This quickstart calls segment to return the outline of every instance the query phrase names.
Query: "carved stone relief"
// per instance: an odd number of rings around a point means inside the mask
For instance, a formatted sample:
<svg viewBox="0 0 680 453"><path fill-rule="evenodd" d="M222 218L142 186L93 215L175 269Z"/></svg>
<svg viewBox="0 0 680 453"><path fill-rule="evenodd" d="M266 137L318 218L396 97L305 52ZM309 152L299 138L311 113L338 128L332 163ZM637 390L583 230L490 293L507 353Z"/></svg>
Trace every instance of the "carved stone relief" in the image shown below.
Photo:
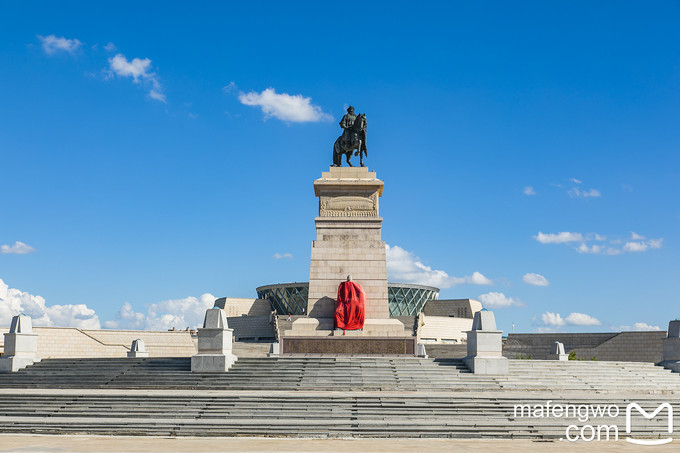
<svg viewBox="0 0 680 453"><path fill-rule="evenodd" d="M363 196L349 196L345 195L335 196L320 196L319 216L324 217L376 217L378 214L377 197L377 192L367 197Z"/></svg>

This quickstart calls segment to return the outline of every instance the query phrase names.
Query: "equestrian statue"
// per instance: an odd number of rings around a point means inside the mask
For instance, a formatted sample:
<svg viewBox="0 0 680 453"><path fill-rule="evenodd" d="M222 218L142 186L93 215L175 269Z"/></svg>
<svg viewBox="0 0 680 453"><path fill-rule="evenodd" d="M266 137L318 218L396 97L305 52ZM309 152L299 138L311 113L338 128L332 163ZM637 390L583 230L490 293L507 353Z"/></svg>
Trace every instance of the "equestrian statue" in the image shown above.
<svg viewBox="0 0 680 453"><path fill-rule="evenodd" d="M342 167L342 155L345 155L347 164L351 167L353 166L350 161L353 151L355 156L360 156L360 165L364 168L363 157L367 156L366 137L366 129L367 123L365 114L354 115L354 107L349 106L346 113L343 117L339 124L343 129L343 133L335 142L333 148L333 167Z"/></svg>

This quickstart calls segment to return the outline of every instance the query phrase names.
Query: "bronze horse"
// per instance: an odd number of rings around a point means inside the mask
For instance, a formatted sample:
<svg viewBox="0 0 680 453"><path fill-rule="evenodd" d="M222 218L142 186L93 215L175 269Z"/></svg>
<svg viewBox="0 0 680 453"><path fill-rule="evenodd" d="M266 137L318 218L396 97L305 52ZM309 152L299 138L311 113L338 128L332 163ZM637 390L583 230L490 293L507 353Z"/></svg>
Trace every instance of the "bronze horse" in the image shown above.
<svg viewBox="0 0 680 453"><path fill-rule="evenodd" d="M360 155L360 165L364 168L363 155L367 156L366 137L366 129L367 123L365 114L358 114L348 134L348 140L343 140L344 134L335 141L333 148L333 166L337 167L341 167L342 163L341 159L343 154L345 155L347 164L352 167L350 160L353 150L355 156Z"/></svg>

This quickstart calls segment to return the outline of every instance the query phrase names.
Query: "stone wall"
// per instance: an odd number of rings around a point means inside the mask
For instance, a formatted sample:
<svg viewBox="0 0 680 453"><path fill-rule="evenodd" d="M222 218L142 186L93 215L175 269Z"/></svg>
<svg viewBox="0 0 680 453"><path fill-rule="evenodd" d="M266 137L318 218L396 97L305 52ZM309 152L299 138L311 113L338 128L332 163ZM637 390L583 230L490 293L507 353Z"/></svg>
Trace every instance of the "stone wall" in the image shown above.
<svg viewBox="0 0 680 453"><path fill-rule="evenodd" d="M216 300L215 305L224 310L227 317L233 317L245 315L250 316L268 316L273 310L270 303L267 299L261 299L239 298L225 297Z"/></svg>
<svg viewBox="0 0 680 453"><path fill-rule="evenodd" d="M451 300L439 299L437 300L428 300L423 307L422 313L429 316L436 316L464 318L473 319L476 312L481 310L482 306L480 302L472 299L455 299Z"/></svg>
<svg viewBox="0 0 680 453"><path fill-rule="evenodd" d="M74 328L50 327L33 327L34 333L38 333L38 347L37 356L41 358L115 357L125 357L134 339L143 339L150 357L186 357L196 354L197 350L195 341L187 331L135 331L113 330L86 330ZM0 329L0 334L8 332L8 328ZM4 348L4 335L0 335L2 340Z"/></svg>
<svg viewBox="0 0 680 453"><path fill-rule="evenodd" d="M556 341L564 343L565 353L576 352L578 358L589 360L594 356L596 360L607 361L622 361L657 362L661 361L662 339L666 336L666 332L660 331L646 331L648 332L576 333L518 334L509 334L503 345L503 355L508 358L529 357L533 359L546 359L552 345Z"/></svg>
<svg viewBox="0 0 680 453"><path fill-rule="evenodd" d="M619 361L650 362L657 363L662 361L662 348L663 340L666 336L666 332L656 331L651 331L647 332L623 332L603 343L593 348L575 348L578 358L582 358L587 360L594 356L597 360L610 361Z"/></svg>
<svg viewBox="0 0 680 453"><path fill-rule="evenodd" d="M430 316L420 313L418 321L418 329L417 331L418 341L426 342L436 342L440 343L449 341L459 343L466 341L467 337L466 332L472 329L472 319L440 316Z"/></svg>
<svg viewBox="0 0 680 453"><path fill-rule="evenodd" d="M269 340L273 341L275 337L274 327L272 324L274 318L269 315L263 316L239 316L227 318L229 328L234 329L233 333L235 341L248 340L254 340L261 341Z"/></svg>

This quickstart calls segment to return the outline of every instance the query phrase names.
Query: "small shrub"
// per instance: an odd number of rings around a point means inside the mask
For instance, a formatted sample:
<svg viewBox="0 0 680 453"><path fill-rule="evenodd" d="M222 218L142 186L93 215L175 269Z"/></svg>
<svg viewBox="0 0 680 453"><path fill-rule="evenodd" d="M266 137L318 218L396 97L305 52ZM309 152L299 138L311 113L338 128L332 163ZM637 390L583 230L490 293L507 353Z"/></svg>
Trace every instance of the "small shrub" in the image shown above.
<svg viewBox="0 0 680 453"><path fill-rule="evenodd" d="M577 355L576 351L571 351L568 356L568 360L577 360Z"/></svg>

